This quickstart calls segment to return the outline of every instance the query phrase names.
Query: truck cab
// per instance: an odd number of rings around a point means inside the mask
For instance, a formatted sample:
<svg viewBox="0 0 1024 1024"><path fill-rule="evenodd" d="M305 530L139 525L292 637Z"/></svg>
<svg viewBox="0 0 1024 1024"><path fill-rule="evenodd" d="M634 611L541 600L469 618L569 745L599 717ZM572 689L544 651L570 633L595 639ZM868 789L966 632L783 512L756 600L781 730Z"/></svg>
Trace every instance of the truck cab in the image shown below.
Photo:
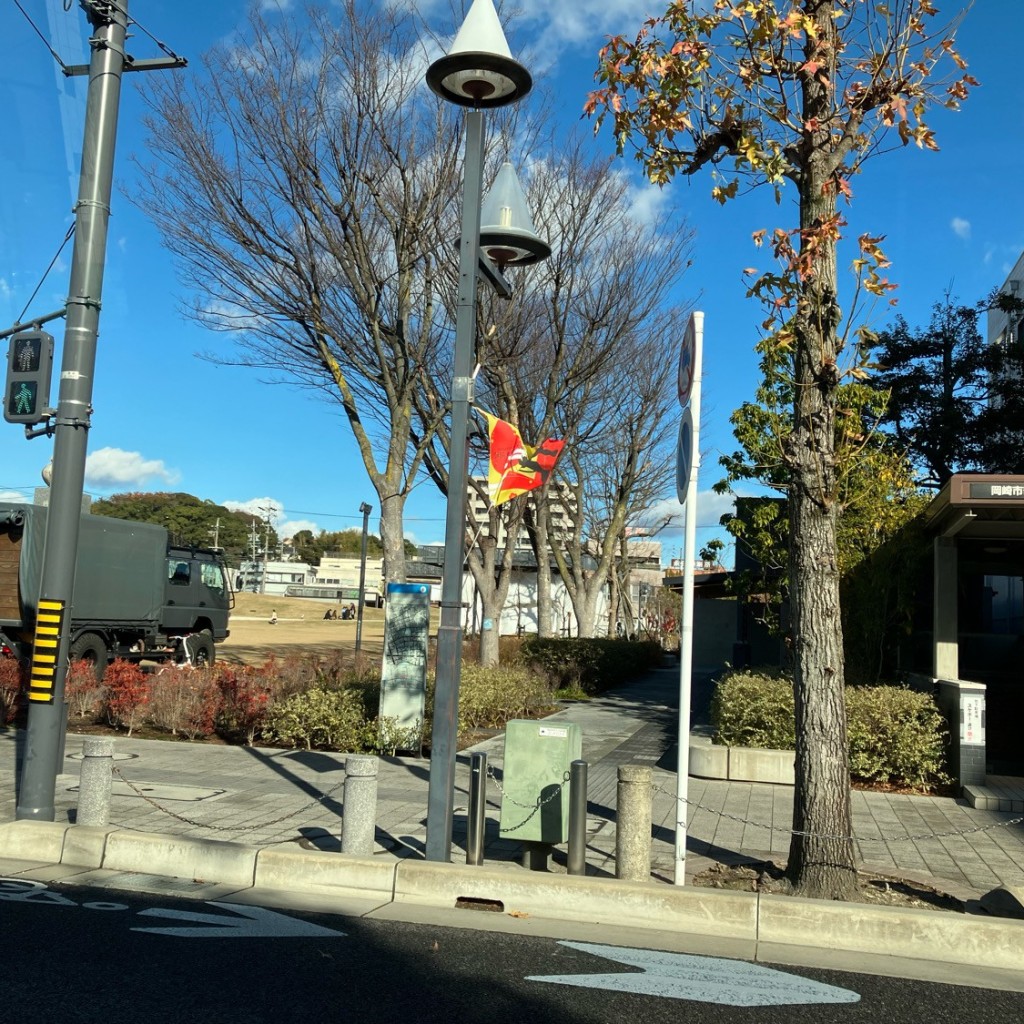
<svg viewBox="0 0 1024 1024"><path fill-rule="evenodd" d="M228 619L233 596L224 564L214 552L208 550L172 546L168 548L165 593L164 629L168 632L197 632L207 628L216 642L228 637Z"/></svg>

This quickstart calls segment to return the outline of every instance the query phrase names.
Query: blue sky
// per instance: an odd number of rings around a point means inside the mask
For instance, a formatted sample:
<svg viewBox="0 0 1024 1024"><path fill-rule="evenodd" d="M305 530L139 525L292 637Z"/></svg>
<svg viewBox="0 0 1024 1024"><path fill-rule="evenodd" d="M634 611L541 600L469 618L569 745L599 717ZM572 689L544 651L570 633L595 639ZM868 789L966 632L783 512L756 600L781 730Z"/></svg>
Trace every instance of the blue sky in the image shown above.
<svg viewBox="0 0 1024 1024"><path fill-rule="evenodd" d="M360 525L359 503L378 504L338 410L288 386L263 384L252 370L212 365L195 355L221 342L178 313L185 292L152 224L123 196L132 189L131 153L144 155L136 76L126 76L120 117L116 181L101 318L86 487L95 498L123 490L182 490L221 503L279 507L278 530L286 535L298 528L337 530ZM913 147L879 157L855 181L849 238L863 231L883 234L900 305L878 308L873 325L880 329L899 311L914 325L926 323L931 305L949 288L966 303L976 300L1001 283L1024 248L1024 193L1019 184L1024 158L1024 78L1019 73L1024 14L1020 0L978 0L960 31L960 49L981 84L958 115L939 110L931 118L941 152L928 154ZM6 100L4 143L0 157L0 323L15 323L71 225L85 106L85 79L65 80L42 41L11 0L1 0L0 89ZM758 194L721 207L710 198L711 180L698 177L647 197L653 216L683 216L696 232L695 265L686 273L679 298L705 311L701 498L698 503L698 545L715 535L724 500L704 493L719 476L717 453L733 448L728 416L756 388L759 309L744 300L743 268L764 263L751 243L752 231L792 222L791 212ZM509 34L513 51L551 88L566 127L577 124L604 36L611 31L632 34L657 4L641 0L518 0L523 18ZM207 47L230 38L247 6L232 0L131 0L131 12L145 30L194 62ZM30 496L51 453L49 439L24 440L21 427L0 422L0 497ZM76 1L67 13L62 0L19 0L65 63L87 62L87 22ZM422 544L443 540L444 506L431 483L417 487L407 505L406 533ZM70 243L27 311L37 315L59 307L66 298ZM160 55L152 41L140 31L128 43L136 58ZM665 559L679 554L681 529L664 533ZM445 0L425 0L419 7L439 20L449 8ZM265 0L272 16L289 16L290 1ZM59 365L64 323L51 324ZM611 134L605 130L593 143L601 152L611 152ZM961 5L939 0L940 17L958 11ZM854 255L849 245L839 255L843 267ZM674 492L674 478L665 479L666 498Z"/></svg>

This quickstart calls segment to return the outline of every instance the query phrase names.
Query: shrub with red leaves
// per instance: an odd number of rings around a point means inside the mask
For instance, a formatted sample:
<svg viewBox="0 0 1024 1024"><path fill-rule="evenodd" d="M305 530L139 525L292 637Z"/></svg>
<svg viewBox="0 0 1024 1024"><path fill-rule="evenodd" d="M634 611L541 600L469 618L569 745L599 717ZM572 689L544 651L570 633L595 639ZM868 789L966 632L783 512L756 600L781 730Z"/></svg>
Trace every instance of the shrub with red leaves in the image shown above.
<svg viewBox="0 0 1024 1024"><path fill-rule="evenodd" d="M0 656L0 725L12 722L16 716L19 704L22 687L24 672L20 662L17 658Z"/></svg>
<svg viewBox="0 0 1024 1024"><path fill-rule="evenodd" d="M242 739L246 745L253 745L256 734L265 723L271 697L271 684L266 674L268 666L228 665L220 664L218 668L218 688L220 692L220 706L218 720L218 730L228 739Z"/></svg>
<svg viewBox="0 0 1024 1024"><path fill-rule="evenodd" d="M69 712L78 718L94 720L98 713L103 695L103 688L96 677L95 665L84 659L79 659L70 663L65 680L65 698L69 706Z"/></svg>
<svg viewBox="0 0 1024 1024"><path fill-rule="evenodd" d="M134 728L142 722L145 708L150 699L150 684L145 674L139 665L122 659L116 659L107 666L103 681L106 689L105 698L105 707L110 722L116 726L127 729L127 735L130 736Z"/></svg>

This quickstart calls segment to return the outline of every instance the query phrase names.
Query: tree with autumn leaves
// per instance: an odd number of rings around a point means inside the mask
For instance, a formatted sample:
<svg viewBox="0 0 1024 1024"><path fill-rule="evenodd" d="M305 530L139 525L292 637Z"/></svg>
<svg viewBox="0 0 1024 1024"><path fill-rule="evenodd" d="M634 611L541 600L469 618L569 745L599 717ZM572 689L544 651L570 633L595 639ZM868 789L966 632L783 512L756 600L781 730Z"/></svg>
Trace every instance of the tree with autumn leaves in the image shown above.
<svg viewBox="0 0 1024 1024"><path fill-rule="evenodd" d="M846 380L866 378L871 335L858 329L863 301L890 292L881 234L859 237L849 296L841 307L836 253L847 223L839 207L853 198L851 180L888 142L938 148L925 116L936 103L955 109L975 83L955 48L955 23L940 27L932 0L774 0L720 0L700 5L681 0L644 24L634 40L613 37L602 51L597 76L600 86L588 99L588 113L612 124L619 151L632 148L653 183L709 171L713 197L722 204L740 195L741 183L796 190L799 221L756 234L756 244L770 243L775 266L751 281L748 296L765 304L761 355L786 375L793 407L777 445L785 466L789 511L789 567L797 741L793 834L787 871L796 891L811 897L844 898L857 886L851 826L837 545L845 451L836 445L839 388Z"/></svg>

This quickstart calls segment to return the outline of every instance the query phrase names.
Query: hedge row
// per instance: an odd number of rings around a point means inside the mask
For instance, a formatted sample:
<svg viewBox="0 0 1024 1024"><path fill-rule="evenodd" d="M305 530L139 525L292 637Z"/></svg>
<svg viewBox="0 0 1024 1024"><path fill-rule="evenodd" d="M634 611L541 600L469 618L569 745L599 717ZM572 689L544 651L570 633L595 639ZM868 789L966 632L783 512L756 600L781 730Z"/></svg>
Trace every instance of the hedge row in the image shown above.
<svg viewBox="0 0 1024 1024"><path fill-rule="evenodd" d="M890 784L918 789L929 788L949 781L946 762L947 732L944 718L930 695L895 686L847 687L845 694L851 777L865 782ZM718 742L726 745L778 749L795 749L795 724L792 680L780 673L730 672L717 682L712 702L712 720Z"/></svg>
<svg viewBox="0 0 1024 1024"><path fill-rule="evenodd" d="M592 695L620 684L651 668L661 664L664 652L659 643L652 641L632 641L615 638L543 638L533 636L523 639L520 657L528 664L541 669L547 676L556 690L580 690Z"/></svg>

